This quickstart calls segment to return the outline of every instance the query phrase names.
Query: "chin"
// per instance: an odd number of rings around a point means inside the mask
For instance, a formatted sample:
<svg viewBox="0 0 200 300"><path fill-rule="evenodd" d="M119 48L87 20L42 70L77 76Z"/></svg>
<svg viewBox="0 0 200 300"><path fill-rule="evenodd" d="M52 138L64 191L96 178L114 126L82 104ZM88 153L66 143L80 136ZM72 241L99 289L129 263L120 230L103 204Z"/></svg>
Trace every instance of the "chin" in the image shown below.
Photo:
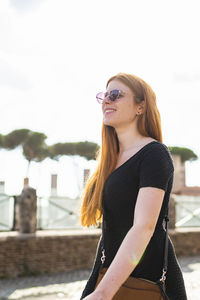
<svg viewBox="0 0 200 300"><path fill-rule="evenodd" d="M112 123L114 122L105 121L104 120L104 125L111 126L115 125Z"/></svg>

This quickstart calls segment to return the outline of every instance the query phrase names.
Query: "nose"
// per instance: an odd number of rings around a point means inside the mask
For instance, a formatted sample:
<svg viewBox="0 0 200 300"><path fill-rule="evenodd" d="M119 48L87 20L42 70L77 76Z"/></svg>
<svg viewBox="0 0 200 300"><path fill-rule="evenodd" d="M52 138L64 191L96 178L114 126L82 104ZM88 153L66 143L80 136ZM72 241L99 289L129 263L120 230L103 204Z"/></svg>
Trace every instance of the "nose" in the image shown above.
<svg viewBox="0 0 200 300"><path fill-rule="evenodd" d="M102 101L102 111L104 111L105 106L109 105L111 103L111 99L110 101L109 97L105 97Z"/></svg>
<svg viewBox="0 0 200 300"><path fill-rule="evenodd" d="M103 100L102 104L103 102L103 104L107 103L111 103L112 102L107 95Z"/></svg>

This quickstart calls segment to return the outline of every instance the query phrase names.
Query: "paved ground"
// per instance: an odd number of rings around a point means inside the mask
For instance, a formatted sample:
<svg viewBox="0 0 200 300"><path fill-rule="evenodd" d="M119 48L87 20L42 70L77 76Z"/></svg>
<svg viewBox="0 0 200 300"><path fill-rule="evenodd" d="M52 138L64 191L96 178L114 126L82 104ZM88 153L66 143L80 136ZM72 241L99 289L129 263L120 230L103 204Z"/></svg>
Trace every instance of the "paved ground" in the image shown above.
<svg viewBox="0 0 200 300"><path fill-rule="evenodd" d="M91 270L77 270L79 271L57 273L47 276L48 275L43 275L31 277L23 277L7 280L0 280L0 300L15 300L19 299L28 300L59 300L63 299L75 300L79 300L88 278ZM178 259L182 269L188 296L188 300L200 300L200 256L196 257L186 257Z"/></svg>

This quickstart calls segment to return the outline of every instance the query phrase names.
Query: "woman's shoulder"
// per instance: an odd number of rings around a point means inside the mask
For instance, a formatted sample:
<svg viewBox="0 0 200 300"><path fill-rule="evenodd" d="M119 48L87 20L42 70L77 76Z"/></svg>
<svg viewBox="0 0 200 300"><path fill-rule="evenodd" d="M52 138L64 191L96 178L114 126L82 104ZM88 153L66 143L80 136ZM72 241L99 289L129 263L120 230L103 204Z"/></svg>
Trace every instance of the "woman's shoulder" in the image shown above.
<svg viewBox="0 0 200 300"><path fill-rule="evenodd" d="M151 146L152 147L148 147L147 146L147 151L145 152L157 151L155 150L160 151L158 150L170 153L168 146L164 143L161 142L157 140L154 140L152 141L148 144L146 145L149 146L147 145Z"/></svg>
<svg viewBox="0 0 200 300"><path fill-rule="evenodd" d="M144 151L142 156L143 158L148 156L149 157L157 157L165 159L167 159L167 158L173 161L172 155L168 147L165 143L155 140L149 144L149 147L146 147L145 151Z"/></svg>

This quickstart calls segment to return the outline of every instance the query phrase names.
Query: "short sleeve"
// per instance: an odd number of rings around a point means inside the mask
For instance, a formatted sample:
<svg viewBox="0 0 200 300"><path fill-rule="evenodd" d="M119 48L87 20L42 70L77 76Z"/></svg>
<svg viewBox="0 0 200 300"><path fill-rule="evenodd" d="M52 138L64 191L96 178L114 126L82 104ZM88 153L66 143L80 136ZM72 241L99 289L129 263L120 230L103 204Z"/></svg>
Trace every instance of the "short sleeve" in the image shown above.
<svg viewBox="0 0 200 300"><path fill-rule="evenodd" d="M160 188L166 191L168 186L168 182L174 171L174 169L173 160L168 148L165 144L161 143L155 143L157 144L152 144L152 147L147 150L142 156L141 161L139 173L139 188L144 187L155 187Z"/></svg>

